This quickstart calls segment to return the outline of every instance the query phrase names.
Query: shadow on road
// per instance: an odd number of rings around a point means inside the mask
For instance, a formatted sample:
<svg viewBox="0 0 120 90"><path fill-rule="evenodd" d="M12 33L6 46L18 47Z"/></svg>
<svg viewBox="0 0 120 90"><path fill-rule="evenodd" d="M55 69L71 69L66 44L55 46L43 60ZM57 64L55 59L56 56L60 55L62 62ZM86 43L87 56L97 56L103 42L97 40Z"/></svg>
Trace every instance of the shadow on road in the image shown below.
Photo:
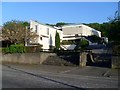
<svg viewBox="0 0 120 90"><path fill-rule="evenodd" d="M99 61L95 62L91 63L93 62L87 62L86 64L87 66L91 66L100 67L111 68L111 61Z"/></svg>

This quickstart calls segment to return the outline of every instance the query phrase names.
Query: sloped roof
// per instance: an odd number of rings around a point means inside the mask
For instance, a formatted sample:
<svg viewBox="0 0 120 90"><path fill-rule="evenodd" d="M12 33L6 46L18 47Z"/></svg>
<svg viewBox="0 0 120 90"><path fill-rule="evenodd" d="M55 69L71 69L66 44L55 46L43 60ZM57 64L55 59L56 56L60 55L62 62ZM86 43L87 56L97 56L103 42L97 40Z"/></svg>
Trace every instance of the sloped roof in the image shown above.
<svg viewBox="0 0 120 90"><path fill-rule="evenodd" d="M51 28L55 29L57 28L52 27L52 26L41 23L35 20L30 20L36 22L40 24Z"/></svg>

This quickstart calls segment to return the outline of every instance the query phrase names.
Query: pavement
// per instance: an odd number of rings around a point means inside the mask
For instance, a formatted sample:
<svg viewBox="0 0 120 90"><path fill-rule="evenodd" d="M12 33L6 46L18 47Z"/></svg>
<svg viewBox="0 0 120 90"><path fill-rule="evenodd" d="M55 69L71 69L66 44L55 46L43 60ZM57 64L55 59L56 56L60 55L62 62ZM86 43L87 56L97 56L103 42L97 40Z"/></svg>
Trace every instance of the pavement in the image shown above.
<svg viewBox="0 0 120 90"><path fill-rule="evenodd" d="M82 67L72 66L61 66L47 65L37 65L23 64L12 64L8 63L10 64L4 64L2 65L7 65L18 68L23 69L31 70L39 72L39 71L42 72L48 73L52 73L61 74L59 73L66 74L79 75L90 76L105 77L114 78L118 78L118 73L120 69L115 69L100 67L88 66L84 67L80 68Z"/></svg>
<svg viewBox="0 0 120 90"><path fill-rule="evenodd" d="M2 68L3 74L3 86L4 88L13 87L17 88L24 87L31 88L35 87L40 88L76 88L80 89L87 88L118 88L118 73L119 69L114 69L97 67L89 66L81 68L79 67L60 66L46 65L35 65L17 64L4 64L2 66L4 67Z"/></svg>

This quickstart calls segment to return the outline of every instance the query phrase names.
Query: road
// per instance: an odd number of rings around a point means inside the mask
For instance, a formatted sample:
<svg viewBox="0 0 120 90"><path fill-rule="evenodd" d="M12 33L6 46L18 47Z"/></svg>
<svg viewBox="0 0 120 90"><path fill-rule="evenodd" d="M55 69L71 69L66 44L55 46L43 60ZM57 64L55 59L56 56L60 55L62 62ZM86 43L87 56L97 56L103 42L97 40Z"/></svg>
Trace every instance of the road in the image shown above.
<svg viewBox="0 0 120 90"><path fill-rule="evenodd" d="M118 88L118 78L112 77L113 78L109 77L98 76L83 75L70 73L70 69L69 67L67 71L66 68L63 74L63 69L62 71L59 67L59 70L61 70L61 74L60 72L57 72L57 74L53 68L54 71L53 72L49 70L49 68L50 66L45 67L47 68L46 71L44 66L44 70L41 70L41 68L36 68L32 66L25 67L27 66L23 65L15 65L17 66L11 65L3 65L2 68L2 87L5 88L74 88L84 90L86 88ZM72 68L74 69L71 69L72 72L78 69L75 67Z"/></svg>

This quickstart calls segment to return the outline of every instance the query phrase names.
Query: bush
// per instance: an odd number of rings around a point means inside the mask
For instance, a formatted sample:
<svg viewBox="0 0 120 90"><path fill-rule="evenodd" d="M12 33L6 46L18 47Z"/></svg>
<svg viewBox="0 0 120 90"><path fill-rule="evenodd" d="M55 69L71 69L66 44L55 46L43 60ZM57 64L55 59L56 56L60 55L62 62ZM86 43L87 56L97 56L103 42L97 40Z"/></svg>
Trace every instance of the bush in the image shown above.
<svg viewBox="0 0 120 90"><path fill-rule="evenodd" d="M11 45L10 47L2 48L2 52L5 53L29 53L40 52L42 46L41 45L37 46L26 46L19 44L15 44L17 45Z"/></svg>
<svg viewBox="0 0 120 90"><path fill-rule="evenodd" d="M2 48L0 48L0 54L2 52Z"/></svg>
<svg viewBox="0 0 120 90"><path fill-rule="evenodd" d="M20 44L16 44L18 45L10 45L10 47L3 48L3 53L24 53L25 51L25 46Z"/></svg>
<svg viewBox="0 0 120 90"><path fill-rule="evenodd" d="M25 46L20 44L16 44L18 45L12 45L9 47L10 53L24 53L25 51Z"/></svg>
<svg viewBox="0 0 120 90"><path fill-rule="evenodd" d="M94 43L102 43L102 39L99 37L95 35L91 35L93 36L88 36L89 39Z"/></svg>
<svg viewBox="0 0 120 90"><path fill-rule="evenodd" d="M41 47L43 46L39 45L37 46L26 46L25 48L25 52L28 53L32 53L36 52L36 53L41 51Z"/></svg>
<svg viewBox="0 0 120 90"><path fill-rule="evenodd" d="M9 47L5 47L7 48L2 48L2 53L9 53Z"/></svg>
<svg viewBox="0 0 120 90"><path fill-rule="evenodd" d="M115 45L113 48L113 54L118 55L120 55L120 45Z"/></svg>
<svg viewBox="0 0 120 90"><path fill-rule="evenodd" d="M75 48L75 50L85 50L86 48L89 44L90 43L86 40L80 40L78 43L78 40Z"/></svg>
<svg viewBox="0 0 120 90"><path fill-rule="evenodd" d="M80 41L80 45L82 48L86 48L89 44L90 43L86 40L82 40Z"/></svg>
<svg viewBox="0 0 120 90"><path fill-rule="evenodd" d="M75 41L76 40L64 40L60 43L63 45L65 45L76 44Z"/></svg>

